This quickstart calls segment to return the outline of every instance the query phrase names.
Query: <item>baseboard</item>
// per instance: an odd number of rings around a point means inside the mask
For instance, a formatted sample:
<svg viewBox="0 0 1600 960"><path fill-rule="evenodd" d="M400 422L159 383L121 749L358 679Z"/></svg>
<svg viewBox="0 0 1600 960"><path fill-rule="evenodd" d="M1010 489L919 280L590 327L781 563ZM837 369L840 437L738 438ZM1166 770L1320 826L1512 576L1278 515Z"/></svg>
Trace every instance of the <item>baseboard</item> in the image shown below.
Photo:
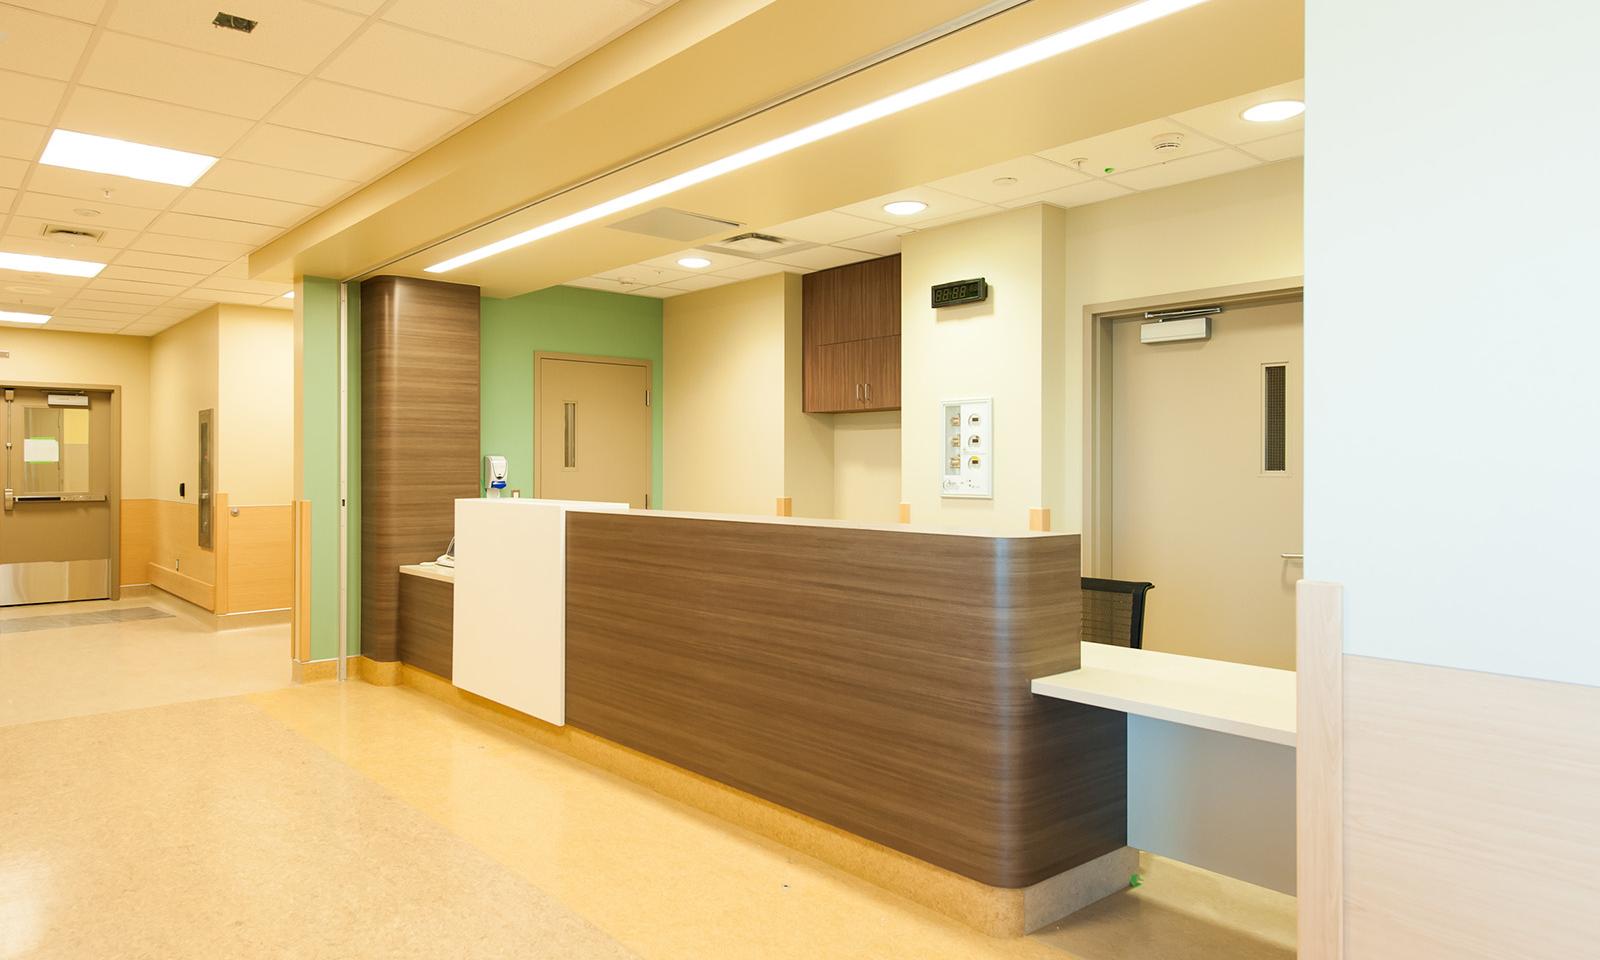
<svg viewBox="0 0 1600 960"><path fill-rule="evenodd" d="M210 612L214 611L215 603L215 589L214 585L183 574L173 569L152 562L147 565L147 573L151 585Z"/></svg>
<svg viewBox="0 0 1600 960"><path fill-rule="evenodd" d="M560 752L817 859L982 932L996 937L1018 937L1048 925L1125 887L1138 868L1138 852L1126 846L1027 888L999 888L983 884L734 788L570 726L557 727L454 687L449 681L408 664L399 665L401 684L546 747Z"/></svg>
<svg viewBox="0 0 1600 960"><path fill-rule="evenodd" d="M400 663L375 661L359 655L347 657L347 679L359 679L372 685L393 686L400 684ZM337 679L337 659L330 658L325 660L303 661L292 661L292 680L296 683L310 683Z"/></svg>
<svg viewBox="0 0 1600 960"><path fill-rule="evenodd" d="M288 608L270 610L244 611L215 615L216 629L235 629L267 625L288 624L293 612Z"/></svg>

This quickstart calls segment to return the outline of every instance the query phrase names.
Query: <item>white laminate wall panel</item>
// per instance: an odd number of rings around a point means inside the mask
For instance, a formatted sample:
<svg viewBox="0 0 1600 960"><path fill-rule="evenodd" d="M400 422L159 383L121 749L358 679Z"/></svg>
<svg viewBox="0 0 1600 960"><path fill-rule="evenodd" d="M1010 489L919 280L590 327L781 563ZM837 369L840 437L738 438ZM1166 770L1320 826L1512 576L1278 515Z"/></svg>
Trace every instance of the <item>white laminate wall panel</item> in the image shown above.
<svg viewBox="0 0 1600 960"><path fill-rule="evenodd" d="M569 509L616 511L628 509L626 504L583 504L527 499L468 499L456 501L456 541L452 681L455 686L550 723L565 725L565 516Z"/></svg>
<svg viewBox="0 0 1600 960"><path fill-rule="evenodd" d="M1128 845L1285 893L1296 893L1295 748L1130 714L1128 724Z"/></svg>

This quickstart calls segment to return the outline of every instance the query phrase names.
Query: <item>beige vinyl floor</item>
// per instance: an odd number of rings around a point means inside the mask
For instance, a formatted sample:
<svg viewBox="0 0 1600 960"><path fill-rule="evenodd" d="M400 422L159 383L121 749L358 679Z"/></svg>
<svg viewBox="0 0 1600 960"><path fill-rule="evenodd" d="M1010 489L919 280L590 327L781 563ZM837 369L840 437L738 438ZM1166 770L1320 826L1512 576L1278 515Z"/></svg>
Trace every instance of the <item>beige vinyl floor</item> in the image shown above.
<svg viewBox="0 0 1600 960"><path fill-rule="evenodd" d="M865 958L1095 960L1288 960L1293 957L1293 899L1153 857L1144 882L1027 939L989 939L833 868L471 717L409 689L330 683L287 685L286 639L269 628L212 633L176 618L0 633L0 698L12 703L0 724L0 958L598 958L673 960ZM185 667L137 655L145 644L151 651L191 651L199 662ZM277 665L257 672L241 649L275 646ZM108 655L120 674L114 685L93 680ZM158 674L176 668L182 683Z"/></svg>

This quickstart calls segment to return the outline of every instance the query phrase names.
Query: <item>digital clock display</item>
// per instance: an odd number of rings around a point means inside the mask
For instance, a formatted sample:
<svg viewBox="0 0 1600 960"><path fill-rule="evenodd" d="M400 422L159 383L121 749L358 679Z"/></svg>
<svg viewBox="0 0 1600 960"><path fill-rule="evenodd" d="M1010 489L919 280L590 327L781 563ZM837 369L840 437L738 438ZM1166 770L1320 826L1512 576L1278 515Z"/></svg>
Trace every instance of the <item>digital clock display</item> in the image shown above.
<svg viewBox="0 0 1600 960"><path fill-rule="evenodd" d="M986 278L977 278L936 285L932 287L932 306L935 308L983 301L987 299L988 289Z"/></svg>

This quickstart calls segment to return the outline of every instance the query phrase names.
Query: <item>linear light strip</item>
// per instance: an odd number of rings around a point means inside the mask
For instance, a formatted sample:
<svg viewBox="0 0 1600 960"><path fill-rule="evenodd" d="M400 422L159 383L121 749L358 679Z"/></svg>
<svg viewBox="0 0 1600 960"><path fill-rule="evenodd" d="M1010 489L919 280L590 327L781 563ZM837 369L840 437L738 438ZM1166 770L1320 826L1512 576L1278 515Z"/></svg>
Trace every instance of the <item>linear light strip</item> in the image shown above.
<svg viewBox="0 0 1600 960"><path fill-rule="evenodd" d="M48 323L52 315L0 310L0 322L15 323L40 324Z"/></svg>
<svg viewBox="0 0 1600 960"><path fill-rule="evenodd" d="M1206 2L1202 0L1145 0L1134 4L792 132L468 252L424 268L428 273L443 273L647 203L670 194L1006 74Z"/></svg>
<svg viewBox="0 0 1600 960"><path fill-rule="evenodd" d="M31 273L42 273L63 276L83 278L93 278L106 268L105 263L9 252L0 252L0 269Z"/></svg>

